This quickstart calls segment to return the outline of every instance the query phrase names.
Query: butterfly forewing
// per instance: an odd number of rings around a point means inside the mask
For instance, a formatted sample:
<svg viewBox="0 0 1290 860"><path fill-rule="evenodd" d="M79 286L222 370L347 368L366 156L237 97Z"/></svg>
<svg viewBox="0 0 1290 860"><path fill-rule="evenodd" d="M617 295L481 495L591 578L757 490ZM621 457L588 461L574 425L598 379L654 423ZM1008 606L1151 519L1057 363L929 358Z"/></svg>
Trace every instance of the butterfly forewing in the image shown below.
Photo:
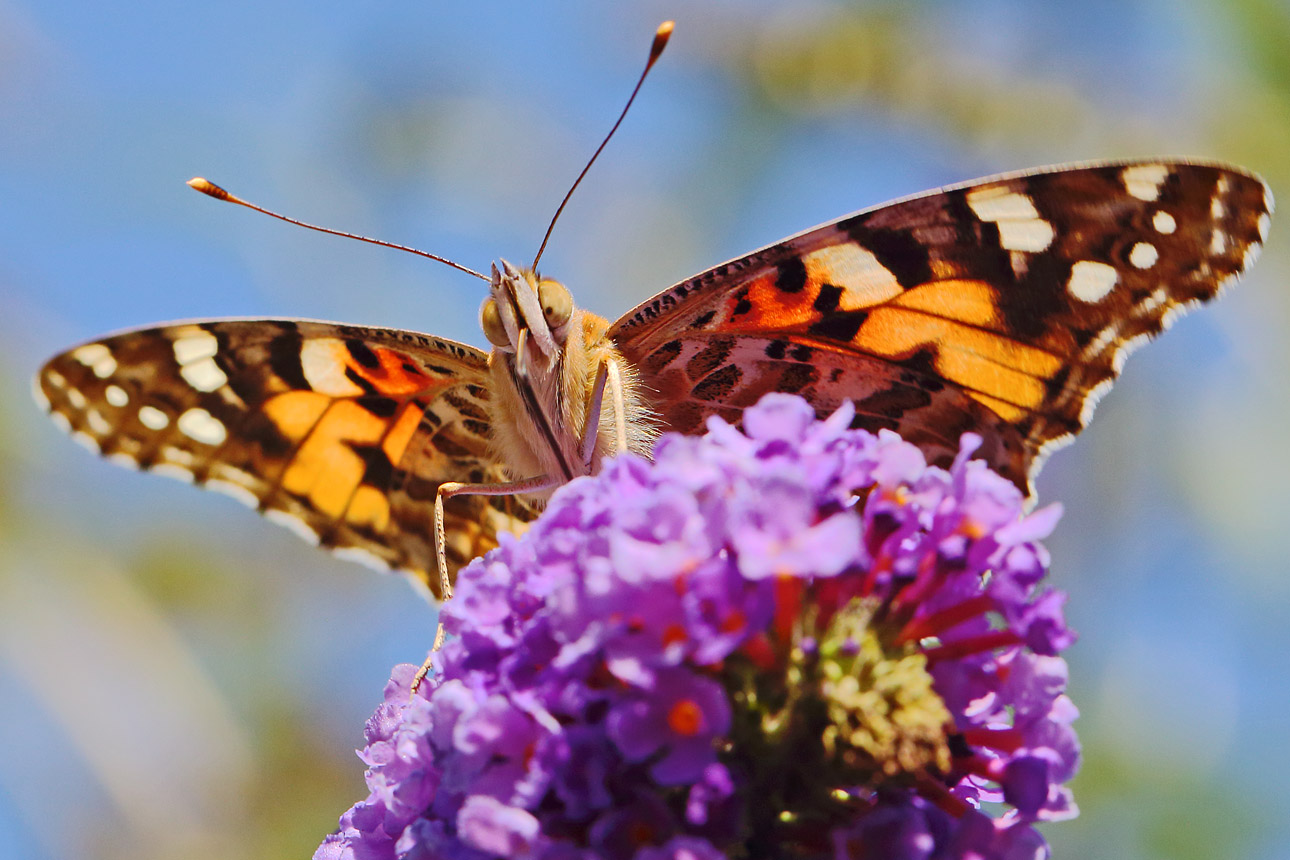
<svg viewBox="0 0 1290 860"><path fill-rule="evenodd" d="M625 357L639 367L644 385L659 392L657 407L666 428L697 433L708 414L734 419L767 391L790 391L808 398L823 415L848 398L857 404L856 427L895 429L942 464L954 455L959 434L970 429L986 437L981 456L1025 490L1046 453L1086 426L1098 397L1114 379L1131 347L1163 330L1179 312L1211 298L1252 263L1267 232L1272 197L1261 180L1236 169L1214 164L1151 161L1083 165L1004 175L913 197L842 218L696 276L657 296L621 318L610 331Z"/></svg>
<svg viewBox="0 0 1290 860"><path fill-rule="evenodd" d="M432 514L435 492L444 481L490 482L504 479L489 450L486 355L472 347L417 333L304 321L231 320L177 324L122 333L89 343L53 358L42 371L37 382L53 416L80 440L113 460L177 477L234 496L311 540L374 565L405 570L438 593ZM496 544L496 532L520 527L532 515L516 499L457 496L446 503L447 553L451 572Z"/></svg>

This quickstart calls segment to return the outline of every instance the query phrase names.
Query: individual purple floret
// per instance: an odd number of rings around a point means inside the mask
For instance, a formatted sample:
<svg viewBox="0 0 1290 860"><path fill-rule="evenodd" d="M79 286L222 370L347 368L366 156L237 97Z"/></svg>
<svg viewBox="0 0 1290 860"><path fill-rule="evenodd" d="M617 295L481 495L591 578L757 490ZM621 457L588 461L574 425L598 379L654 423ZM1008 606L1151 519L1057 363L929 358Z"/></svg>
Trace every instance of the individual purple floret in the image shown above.
<svg viewBox="0 0 1290 860"><path fill-rule="evenodd" d="M1077 814L1066 787L1080 759L1061 651L1074 640L1063 619L1064 595L1042 585L1049 558L1041 543L1061 515L1055 506L1026 515L1020 491L971 457L981 440L967 434L949 470L927 466L920 451L894 434L852 430L850 405L821 422L801 398L772 394L744 413L744 432L714 418L705 437L666 436L652 461L625 455L557 492L531 529L463 570L442 618L451 637L414 693L412 666L398 666L366 731L367 799L349 810L315 855L320 860L407 858L578 860L707 860L782 856L831 860L1008 860L1048 856L1034 823ZM997 818L981 811L986 802L1005 804Z"/></svg>

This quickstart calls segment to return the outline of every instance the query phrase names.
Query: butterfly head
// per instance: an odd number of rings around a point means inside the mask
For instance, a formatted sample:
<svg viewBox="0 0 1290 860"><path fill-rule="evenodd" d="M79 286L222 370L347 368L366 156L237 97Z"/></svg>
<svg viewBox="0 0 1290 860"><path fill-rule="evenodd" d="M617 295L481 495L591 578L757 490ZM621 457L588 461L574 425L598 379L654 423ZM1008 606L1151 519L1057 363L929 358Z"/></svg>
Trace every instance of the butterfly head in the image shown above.
<svg viewBox="0 0 1290 860"><path fill-rule="evenodd" d="M520 343L527 343L522 360L532 367L546 369L555 364L565 344L575 310L570 292L557 281L542 278L533 270L519 268L502 259L491 270L490 294L481 307L481 326L486 337L496 350L519 355Z"/></svg>

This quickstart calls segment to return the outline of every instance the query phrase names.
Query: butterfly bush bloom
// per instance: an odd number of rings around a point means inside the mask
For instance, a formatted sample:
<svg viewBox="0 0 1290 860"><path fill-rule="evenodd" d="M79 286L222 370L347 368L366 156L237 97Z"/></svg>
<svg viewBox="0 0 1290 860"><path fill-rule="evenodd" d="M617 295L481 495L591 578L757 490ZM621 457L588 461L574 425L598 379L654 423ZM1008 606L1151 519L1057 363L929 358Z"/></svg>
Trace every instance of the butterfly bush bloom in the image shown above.
<svg viewBox="0 0 1290 860"><path fill-rule="evenodd" d="M560 490L531 529L464 569L443 618L453 638L434 656L433 673L412 693L414 666L398 666L366 731L367 798L349 810L315 855L318 860L405 858L580 860L702 860L783 857L877 860L1047 857L1047 845L1032 824L1076 814L1066 787L1080 758L1061 650L1074 639L1062 620L1063 595L1042 586L1049 557L1040 543L1060 515L1055 506L1024 516L1022 493L971 456L980 440L967 434L949 471L926 465L920 451L893 434L851 430L851 406L820 422L801 398L773 394L744 414L744 433L714 418L705 437L665 436L652 462L626 455Z"/></svg>

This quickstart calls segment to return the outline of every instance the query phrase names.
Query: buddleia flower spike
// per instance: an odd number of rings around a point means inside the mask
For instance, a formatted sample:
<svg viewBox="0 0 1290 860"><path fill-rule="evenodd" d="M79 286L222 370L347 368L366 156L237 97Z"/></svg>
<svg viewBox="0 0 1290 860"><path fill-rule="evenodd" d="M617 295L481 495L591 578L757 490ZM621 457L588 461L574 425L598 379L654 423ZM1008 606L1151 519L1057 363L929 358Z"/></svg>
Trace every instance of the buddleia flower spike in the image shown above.
<svg viewBox="0 0 1290 860"><path fill-rule="evenodd" d="M744 432L714 417L704 437L666 436L653 461L629 454L557 492L530 530L464 569L444 614L450 636L425 682L410 695L414 666L398 666L366 731L367 798L346 812L315 858L401 857L490 858L1000 858L1045 856L1046 844L1032 824L1076 814L1067 788L1080 759L1061 651L1074 640L1062 617L1063 595L1044 585L1049 558L1041 543L1060 515L1055 505L1025 516L1019 488L971 458L980 439L966 434L949 470L927 466L921 451L890 433L848 429L854 412L845 406L822 422L801 398L772 394L744 414ZM1001 802L1007 811L993 818L981 809Z"/></svg>

